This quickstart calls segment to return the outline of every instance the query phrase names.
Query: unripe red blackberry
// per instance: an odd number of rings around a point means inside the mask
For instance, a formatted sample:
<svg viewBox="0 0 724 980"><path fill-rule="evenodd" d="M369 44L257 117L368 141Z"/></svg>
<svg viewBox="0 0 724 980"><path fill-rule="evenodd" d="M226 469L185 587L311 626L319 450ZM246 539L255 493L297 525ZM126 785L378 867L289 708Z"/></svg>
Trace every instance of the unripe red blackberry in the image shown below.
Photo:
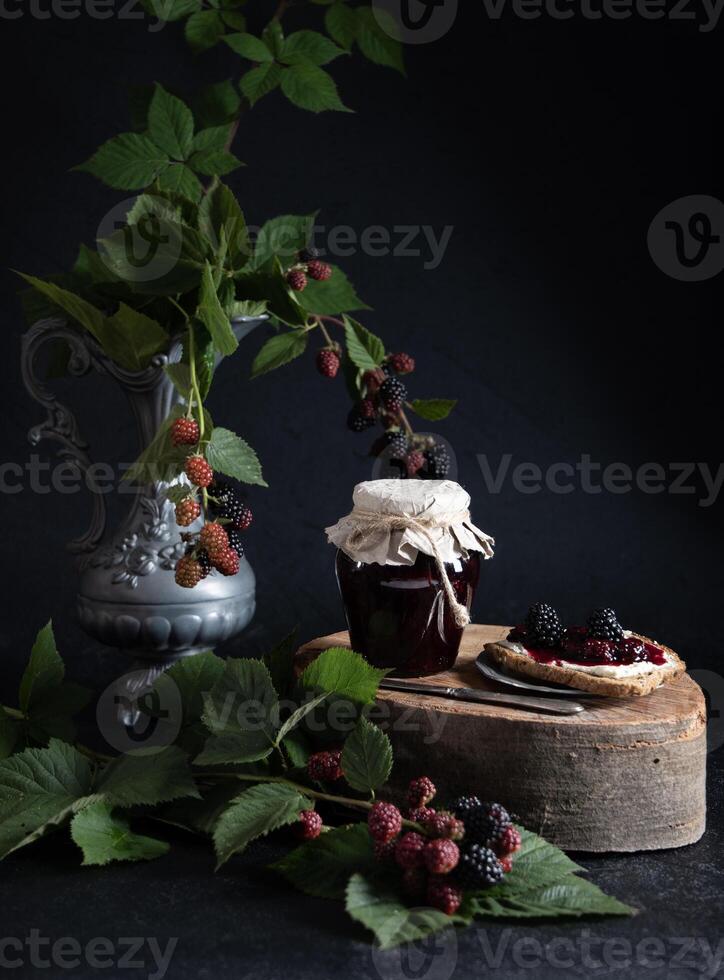
<svg viewBox="0 0 724 980"><path fill-rule="evenodd" d="M332 274L332 267L326 263L316 259L308 262L307 265L307 274L312 280L323 281L328 280Z"/></svg>
<svg viewBox="0 0 724 980"><path fill-rule="evenodd" d="M213 481L213 471L210 465L202 455L195 454L188 457L185 462L184 469L191 482L200 487L207 487Z"/></svg>
<svg viewBox="0 0 724 980"><path fill-rule="evenodd" d="M504 858L519 850L521 846L522 842L521 836L518 830L512 826L508 826L503 828L493 837L490 845L499 858Z"/></svg>
<svg viewBox="0 0 724 980"><path fill-rule="evenodd" d="M362 379L368 394L373 395L379 390L381 382L378 370L367 370L364 374Z"/></svg>
<svg viewBox="0 0 724 980"><path fill-rule="evenodd" d="M399 810L391 803L380 801L373 804L368 816L368 828L373 839L384 842L392 840L400 832L402 825L402 818Z"/></svg>
<svg viewBox="0 0 724 980"><path fill-rule="evenodd" d="M397 842L394 839L386 842L374 841L373 846L374 855L376 860L381 863L388 864L394 862L395 858L395 851Z"/></svg>
<svg viewBox="0 0 724 980"><path fill-rule="evenodd" d="M465 827L463 822L451 813L444 811L439 811L431 817L425 820L424 825L427 832L431 837L438 838L446 838L457 841L461 840L465 834Z"/></svg>
<svg viewBox="0 0 724 980"><path fill-rule="evenodd" d="M499 858L499 863L505 875L511 871L512 871L513 865L513 861L511 856L507 855Z"/></svg>
<svg viewBox="0 0 724 980"><path fill-rule="evenodd" d="M201 507L198 501L191 497L188 497L176 504L175 511L176 522L179 526L186 527L191 525L200 515L201 511Z"/></svg>
<svg viewBox="0 0 724 980"><path fill-rule="evenodd" d="M396 374L408 374L415 370L415 360L410 355L401 352L390 355L388 359L388 363Z"/></svg>
<svg viewBox="0 0 724 980"><path fill-rule="evenodd" d="M376 415L376 409L373 399L367 398L361 401L359 405L359 412L362 417L367 420L374 419Z"/></svg>
<svg viewBox="0 0 724 980"><path fill-rule="evenodd" d="M423 854L426 844L425 838L415 832L410 832L405 834L397 840L395 848L395 861L402 868L407 869L424 866L424 861Z"/></svg>
<svg viewBox="0 0 724 980"><path fill-rule="evenodd" d="M302 810L299 815L299 820L294 829L297 836L303 840L312 840L317 838L321 834L323 823L321 816L314 810Z"/></svg>
<svg viewBox="0 0 724 980"><path fill-rule="evenodd" d="M436 788L427 775L413 779L409 784L407 794L407 802L410 809L415 809L426 806L434 797L436 793Z"/></svg>
<svg viewBox="0 0 724 980"><path fill-rule="evenodd" d="M431 877L428 882L427 889L427 900L431 906L449 915L453 915L459 908L463 898L461 889L450 883L449 879L435 877Z"/></svg>
<svg viewBox="0 0 724 980"><path fill-rule="evenodd" d="M286 276L286 280L291 289L295 291L303 291L307 284L307 277L302 269L295 268L289 271Z"/></svg>
<svg viewBox="0 0 724 980"><path fill-rule="evenodd" d="M408 817L411 821L422 824L424 827L429 819L436 814L436 810L433 808L422 806L408 811Z"/></svg>
<svg viewBox="0 0 724 980"><path fill-rule="evenodd" d="M199 544L208 554L211 560L215 563L215 559L228 549L229 545L229 541L227 532L223 526L215 521L204 525L199 534Z"/></svg>
<svg viewBox="0 0 724 980"><path fill-rule="evenodd" d="M229 546L228 548L212 560L214 567L224 575L229 576L237 574L240 567L240 558L237 552Z"/></svg>
<svg viewBox="0 0 724 980"><path fill-rule="evenodd" d="M424 454L420 451L416 450L407 454L405 458L405 463L408 476L413 477L425 466L425 459Z"/></svg>
<svg viewBox="0 0 724 980"><path fill-rule="evenodd" d="M425 865L428 871L433 874L446 874L453 870L458 863L460 856L459 848L451 839L440 838L426 842L423 856Z"/></svg>
<svg viewBox="0 0 724 980"><path fill-rule="evenodd" d="M198 443L200 434L198 422L192 418L177 418L172 424L171 429L171 441L174 446L187 445L194 445Z"/></svg>
<svg viewBox="0 0 724 980"><path fill-rule="evenodd" d="M316 781L327 782L333 782L342 777L343 773L340 762L341 758L341 750L324 750L312 754L307 763L307 770L310 777Z"/></svg>
<svg viewBox="0 0 724 980"><path fill-rule="evenodd" d="M318 351L316 358L316 366L319 373L323 376L331 379L335 377L338 372L340 365L340 358L338 353L334 350L326 348Z"/></svg>
<svg viewBox="0 0 724 980"><path fill-rule="evenodd" d="M178 585L184 588L194 588L203 577L200 563L191 556L183 556L177 563L175 574L175 580Z"/></svg>

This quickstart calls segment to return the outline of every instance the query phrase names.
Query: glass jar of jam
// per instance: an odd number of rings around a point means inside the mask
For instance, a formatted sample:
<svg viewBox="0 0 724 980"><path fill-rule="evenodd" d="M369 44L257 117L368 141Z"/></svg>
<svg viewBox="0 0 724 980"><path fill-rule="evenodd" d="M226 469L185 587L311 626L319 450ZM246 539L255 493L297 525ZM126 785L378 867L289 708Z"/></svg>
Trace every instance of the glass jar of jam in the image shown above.
<svg viewBox="0 0 724 980"><path fill-rule="evenodd" d="M470 496L454 481L378 480L360 484L355 488L353 512L327 531L330 542L337 544L336 573L348 623L351 647L377 667L393 668L398 676L421 676L445 671L454 665L480 574L481 558L492 557L493 540L471 524L469 510Z"/></svg>

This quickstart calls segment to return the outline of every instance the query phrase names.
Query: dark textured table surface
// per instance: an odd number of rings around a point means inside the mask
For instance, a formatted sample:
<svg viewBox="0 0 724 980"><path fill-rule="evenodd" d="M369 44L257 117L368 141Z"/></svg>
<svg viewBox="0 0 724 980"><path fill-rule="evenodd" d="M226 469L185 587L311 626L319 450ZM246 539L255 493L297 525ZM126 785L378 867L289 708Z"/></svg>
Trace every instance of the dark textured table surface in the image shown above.
<svg viewBox="0 0 724 980"><path fill-rule="evenodd" d="M264 868L285 849L281 840L257 843L214 875L212 853L201 841L181 833L170 832L171 853L153 862L82 869L74 844L50 838L5 860L1 880L0 975L20 977L116 977L182 980L201 978L252 980L343 978L347 980L442 980L493 975L506 978L629 977L667 980L724 977L724 835L721 828L724 805L724 750L709 755L709 813L707 833L698 844L676 851L580 859L598 885L641 910L635 918L560 922L482 921L464 931L440 936L421 946L383 953L374 950L362 928L351 921L338 903L304 897ZM77 965L72 945L56 947L55 965L48 964L54 942L74 938L83 948ZM91 940L107 940L89 949Z"/></svg>

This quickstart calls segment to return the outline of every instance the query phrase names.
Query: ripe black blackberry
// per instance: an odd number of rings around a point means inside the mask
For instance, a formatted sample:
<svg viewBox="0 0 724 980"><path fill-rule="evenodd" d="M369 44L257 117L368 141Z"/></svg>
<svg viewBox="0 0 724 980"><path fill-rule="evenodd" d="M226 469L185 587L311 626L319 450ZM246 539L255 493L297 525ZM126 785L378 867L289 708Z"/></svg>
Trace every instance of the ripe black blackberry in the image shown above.
<svg viewBox="0 0 724 980"><path fill-rule="evenodd" d="M559 616L553 607L545 603L536 603L529 608L526 618L525 624L529 643L533 646L544 647L553 647L558 645L562 640L564 628Z"/></svg>
<svg viewBox="0 0 724 980"><path fill-rule="evenodd" d="M319 253L317 249L312 247L308 247L300 250L297 254L300 262L305 263L312 261L318 257Z"/></svg>
<svg viewBox="0 0 724 980"><path fill-rule="evenodd" d="M213 568L211 560L205 550L199 550L196 557L202 572L201 578L206 578Z"/></svg>
<svg viewBox="0 0 724 980"><path fill-rule="evenodd" d="M455 870L455 878L464 888L477 889L490 887L501 882L505 873L494 851L487 847L476 843L468 845L462 850L458 864Z"/></svg>
<svg viewBox="0 0 724 980"><path fill-rule="evenodd" d="M238 554L239 558L243 557L244 551L241 532L232 527L227 527L227 531L229 546Z"/></svg>
<svg viewBox="0 0 724 980"><path fill-rule="evenodd" d="M450 470L451 462L449 455L445 447L441 445L437 445L431 449L424 452L426 476L432 479L445 479L448 475Z"/></svg>
<svg viewBox="0 0 724 980"><path fill-rule="evenodd" d="M347 427L354 432L362 432L375 424L375 418L366 418L362 413L358 407L353 407L350 411L347 417Z"/></svg>
<svg viewBox="0 0 724 980"><path fill-rule="evenodd" d="M462 817L466 831L465 836L466 840L491 847L502 832L512 825L510 816L505 808L496 803L482 803L477 807L473 807Z"/></svg>
<svg viewBox="0 0 724 980"><path fill-rule="evenodd" d="M388 411L397 412L402 408L403 404L407 397L407 390L404 384L396 377L388 377L382 384L379 390L381 400L384 406Z"/></svg>
<svg viewBox="0 0 724 980"><path fill-rule="evenodd" d="M457 817L464 820L467 814L474 809L482 805L480 799L476 796L461 796L454 800L451 804L449 808Z"/></svg>
<svg viewBox="0 0 724 980"><path fill-rule="evenodd" d="M387 444L392 458L400 460L404 459L408 449L409 443L407 435L403 432L394 432L386 433Z"/></svg>
<svg viewBox="0 0 724 980"><path fill-rule="evenodd" d="M596 639L607 640L615 642L622 640L624 637L624 631L617 619L615 611L611 608L602 608L594 610L588 618L587 625L589 636Z"/></svg>

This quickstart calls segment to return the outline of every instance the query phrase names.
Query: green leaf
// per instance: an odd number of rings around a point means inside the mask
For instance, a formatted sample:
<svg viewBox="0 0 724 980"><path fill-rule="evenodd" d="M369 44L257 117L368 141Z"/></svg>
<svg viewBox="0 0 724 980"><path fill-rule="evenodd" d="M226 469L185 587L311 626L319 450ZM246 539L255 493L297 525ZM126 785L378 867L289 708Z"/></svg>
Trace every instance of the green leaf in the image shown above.
<svg viewBox="0 0 724 980"><path fill-rule="evenodd" d="M330 62L346 52L322 34L311 30L300 30L289 35L285 40L280 60L286 64L293 64L308 63L319 66Z"/></svg>
<svg viewBox="0 0 724 980"><path fill-rule="evenodd" d="M71 746L54 738L46 749L29 748L0 762L0 858L20 847L33 841L47 831L65 821L79 802L90 792L91 775L89 762Z"/></svg>
<svg viewBox="0 0 724 980"><path fill-rule="evenodd" d="M312 747L310 741L303 731L297 729L285 738L282 744L294 768L306 768L309 758L312 753Z"/></svg>
<svg viewBox="0 0 724 980"><path fill-rule="evenodd" d="M203 129L194 136L192 144L193 151L212 150L225 150L231 131L229 125L221 125Z"/></svg>
<svg viewBox="0 0 724 980"><path fill-rule="evenodd" d="M115 860L122 861L150 860L168 852L170 846L165 842L131 832L128 822L121 815L114 815L110 806L103 802L98 802L84 808L73 817L70 829L71 837L80 848L83 854L83 865L103 866Z"/></svg>
<svg viewBox="0 0 724 980"><path fill-rule="evenodd" d="M64 664L57 650L51 620L38 633L32 649L30 658L21 680L19 692L19 707L24 714L28 713L41 697L60 686L64 679L65 673Z"/></svg>
<svg viewBox="0 0 724 980"><path fill-rule="evenodd" d="M409 407L420 417L430 421L438 421L446 418L450 413L457 403L457 399L416 399L409 402Z"/></svg>
<svg viewBox="0 0 724 980"><path fill-rule="evenodd" d="M346 891L346 909L349 915L373 932L382 950L386 950L403 943L417 941L432 933L449 928L456 919L432 908L410 908L403 904L395 893L358 873L354 873L350 879Z"/></svg>
<svg viewBox="0 0 724 980"><path fill-rule="evenodd" d="M292 713L289 717L282 725L277 734L275 742L277 746L288 736L293 732L306 716L327 699L328 695L324 693L306 701Z"/></svg>
<svg viewBox="0 0 724 980"><path fill-rule="evenodd" d="M262 300L258 301L254 300L241 300L232 302L231 311L232 317L247 317L256 318L261 316L266 313L267 307L266 301Z"/></svg>
<svg viewBox="0 0 724 980"><path fill-rule="evenodd" d="M287 266L295 260L297 252L306 247L311 236L316 214L308 215L282 215L268 221L260 229L256 239L252 260L250 264L250 268L261 268L274 256L280 257Z"/></svg>
<svg viewBox="0 0 724 980"><path fill-rule="evenodd" d="M324 281L309 280L303 292L299 294L301 304L311 313L326 315L333 315L349 311L369 308L357 295L352 285L342 270L332 265L332 275L328 280Z"/></svg>
<svg viewBox="0 0 724 980"><path fill-rule="evenodd" d="M239 86L242 93L253 106L265 95L274 90L281 83L282 69L277 63L265 63L246 72L240 79Z"/></svg>
<svg viewBox="0 0 724 980"><path fill-rule="evenodd" d="M240 12L233 10L221 10L221 16L224 24L236 32L245 32L247 27L247 21L245 16Z"/></svg>
<svg viewBox="0 0 724 980"><path fill-rule="evenodd" d="M348 355L353 364L362 371L373 370L380 366L385 356L385 348L383 342L361 324L349 317L344 316L346 346Z"/></svg>
<svg viewBox="0 0 724 980"><path fill-rule="evenodd" d="M164 675L175 683L180 695L183 714L182 724L187 725L202 718L204 704L204 697L209 694L224 673L225 662L210 651L179 659Z"/></svg>
<svg viewBox="0 0 724 980"><path fill-rule="evenodd" d="M300 812L311 807L310 801L295 789L281 784L260 784L252 787L241 794L237 799L220 817L214 832L214 843L217 856L217 868L223 865L231 856L244 850L249 842L285 825L295 822Z"/></svg>
<svg viewBox="0 0 724 980"><path fill-rule="evenodd" d="M340 100L334 80L323 68L304 62L283 69L281 77L281 87L283 92L292 103L299 107L316 113L327 110L351 112Z"/></svg>
<svg viewBox="0 0 724 980"><path fill-rule="evenodd" d="M367 59L376 64L393 68L403 75L405 74L401 43L396 36L398 32L394 19L378 6L374 12L370 6L356 7L355 14L357 19L356 30L356 39L360 49ZM377 17L385 19L387 30L383 29Z"/></svg>
<svg viewBox="0 0 724 980"><path fill-rule="evenodd" d="M20 732L20 728L18 720L9 716L4 708L0 707L0 760L4 759L11 755L15 748Z"/></svg>
<svg viewBox="0 0 724 980"><path fill-rule="evenodd" d="M230 123L237 117L240 105L239 96L233 84L229 79L203 88L194 103L195 116L200 127L211 127Z"/></svg>
<svg viewBox="0 0 724 980"><path fill-rule="evenodd" d="M302 326L307 322L308 314L296 299L299 294L293 292L286 282L282 265L278 258L271 258L263 270L249 271L245 269L236 276L237 294L238 299L266 301L270 313L284 323L291 326Z"/></svg>
<svg viewBox="0 0 724 980"><path fill-rule="evenodd" d="M241 438L229 430L218 426L213 431L211 438L206 450L206 458L213 469L232 477L244 483L261 486L267 486L262 476L261 466L254 450Z"/></svg>
<svg viewBox="0 0 724 980"><path fill-rule="evenodd" d="M149 0L152 9L154 13L159 20L171 22L177 21L201 9L201 0Z"/></svg>
<svg viewBox="0 0 724 980"><path fill-rule="evenodd" d="M171 380L178 393L186 400L191 388L191 373L188 365L183 363L171 363L164 366L164 371ZM188 487L184 484L183 487L179 486L179 492L183 489L185 496L188 491ZM167 490L167 496L172 499L169 495Z"/></svg>
<svg viewBox="0 0 724 980"><path fill-rule="evenodd" d="M388 779L392 770L393 756L390 741L387 735L363 716L352 733L345 741L341 759L341 766L346 780L352 788L359 792L368 793L381 787Z"/></svg>
<svg viewBox="0 0 724 980"><path fill-rule="evenodd" d="M506 918L562 918L598 915L632 915L635 909L606 894L591 882L576 875L569 875L554 884L515 894L494 896L483 892L471 897L469 908L473 915L483 917Z"/></svg>
<svg viewBox="0 0 724 980"><path fill-rule="evenodd" d="M208 245L196 231L184 224L157 218L151 235L147 230L142 233L143 242L138 242L128 228L122 228L98 243L111 268L120 278L133 284L134 291L144 294L159 295L173 295L189 291L199 285L208 255ZM139 257L136 252L142 244L145 250Z"/></svg>
<svg viewBox="0 0 724 980"><path fill-rule="evenodd" d="M118 277L112 272L97 251L90 249L82 243L79 248L79 252L73 267L73 274L75 278L91 285L101 284L118 281ZM136 201L141 200L140 196Z"/></svg>
<svg viewBox="0 0 724 980"><path fill-rule="evenodd" d="M342 47L347 50L351 49L356 36L357 24L354 8L349 7L343 0L337 0L325 11L325 27L332 38Z"/></svg>
<svg viewBox="0 0 724 980"><path fill-rule="evenodd" d="M272 52L262 40L249 33L236 33L224 36L224 41L234 52L251 61L263 63L274 61L274 56Z"/></svg>
<svg viewBox="0 0 724 980"><path fill-rule="evenodd" d="M279 58L283 50L284 42L284 36L282 27L279 19L273 18L267 25L262 32L262 39L275 58Z"/></svg>
<svg viewBox="0 0 724 980"><path fill-rule="evenodd" d="M133 309L122 302L117 312L106 320L104 332L104 349L117 363L131 371L140 371L148 366L153 356L165 350L168 344L168 334L159 323L139 311Z"/></svg>
<svg viewBox="0 0 724 980"><path fill-rule="evenodd" d="M322 652L304 671L301 678L302 685L308 689L316 689L329 693L335 693L361 704L371 703L375 698L380 681L389 671L372 667L358 654L351 650L341 647L333 647Z"/></svg>
<svg viewBox="0 0 724 980"><path fill-rule="evenodd" d="M307 344L307 334L302 330L294 330L278 334L272 337L265 343L256 356L252 365L251 375L252 379L258 377L291 361L300 356L305 351Z"/></svg>
<svg viewBox="0 0 724 980"><path fill-rule="evenodd" d="M204 149L193 153L187 163L193 170L207 176L223 176L243 165L234 154L222 149Z"/></svg>
<svg viewBox="0 0 724 980"><path fill-rule="evenodd" d="M260 660L231 659L226 661L225 669L206 699L203 714L203 722L212 734L201 754L195 760L196 764L220 764L253 762L265 758L272 752L279 727L279 703L268 670Z"/></svg>
<svg viewBox="0 0 724 980"><path fill-rule="evenodd" d="M317 897L340 900L344 900L349 879L355 873L373 872L376 865L370 836L366 825L360 823L350 826L338 827L298 847L270 866L281 874L292 884L305 893Z"/></svg>
<svg viewBox="0 0 724 980"><path fill-rule="evenodd" d="M82 325L98 340L102 342L105 320L103 313L94 306L75 294L54 284L23 273L17 273L28 283L58 306L72 318Z"/></svg>
<svg viewBox="0 0 724 980"><path fill-rule="evenodd" d="M186 22L184 29L185 39L194 52L201 53L215 46L225 33L225 26L220 14L213 10L203 10L192 14Z"/></svg>
<svg viewBox="0 0 724 980"><path fill-rule="evenodd" d="M181 469L186 455L186 447L173 446L170 435L170 428L174 420L184 414L183 406L175 405L167 418L162 422L149 446L142 452L134 463L123 475L122 480L131 482L146 483L161 481L169 481L175 478Z"/></svg>
<svg viewBox="0 0 724 980"><path fill-rule="evenodd" d="M208 330L214 343L215 348L223 355L228 355L234 352L239 345L231 327L229 319L219 301L211 267L207 260L203 271L200 294L200 301L197 314Z"/></svg>
<svg viewBox="0 0 724 980"><path fill-rule="evenodd" d="M127 754L113 760L104 771L95 790L109 803L125 808L138 805L150 806L182 797L198 797L199 793L195 785L186 754L175 746L169 746L158 752Z"/></svg>
<svg viewBox="0 0 724 980"><path fill-rule="evenodd" d="M105 142L88 161L71 169L92 174L112 188L132 190L144 188L149 185L168 162L168 155L147 137L136 133L123 133Z"/></svg>
<svg viewBox="0 0 724 980"><path fill-rule="evenodd" d="M239 794L240 782L229 780L203 789L201 799L187 799L176 801L156 811L156 816L165 823L207 836L211 836L220 816L228 806Z"/></svg>
<svg viewBox="0 0 724 980"><path fill-rule="evenodd" d="M181 161L185 160L191 148L194 130L194 122L192 113L182 100L168 93L161 85L157 84L150 104L148 118L149 134L154 143L173 159Z"/></svg>
<svg viewBox="0 0 724 980"><path fill-rule="evenodd" d="M175 192L195 203L199 201L203 191L202 185L189 166L179 163L174 163L165 168L158 177L158 185L161 190Z"/></svg>
<svg viewBox="0 0 724 980"><path fill-rule="evenodd" d="M199 208L199 229L214 244L218 243L223 230L228 244L228 255L233 269L237 270L244 266L251 252L245 219L237 200L231 190L224 184L217 182L204 197Z"/></svg>
<svg viewBox="0 0 724 980"><path fill-rule="evenodd" d="M273 685L280 697L285 697L289 691L293 677L294 657L297 647L297 629L295 628L272 650L264 656L263 661L269 671Z"/></svg>

